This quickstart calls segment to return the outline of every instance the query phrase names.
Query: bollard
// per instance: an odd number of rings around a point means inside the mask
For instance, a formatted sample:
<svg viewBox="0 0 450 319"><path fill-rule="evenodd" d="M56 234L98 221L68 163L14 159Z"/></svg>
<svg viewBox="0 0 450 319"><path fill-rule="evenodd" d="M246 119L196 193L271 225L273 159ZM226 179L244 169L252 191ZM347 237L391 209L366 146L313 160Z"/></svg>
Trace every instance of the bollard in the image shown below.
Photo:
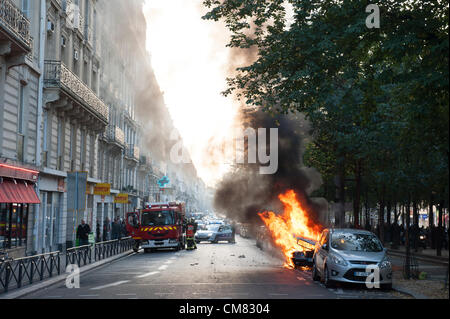
<svg viewBox="0 0 450 319"><path fill-rule="evenodd" d="M19 271L18 280L17 285L18 283L18 288L21 288L22 286L22 277L23 273L22 275L23 270L22 269L23 265L21 261L19 261Z"/></svg>

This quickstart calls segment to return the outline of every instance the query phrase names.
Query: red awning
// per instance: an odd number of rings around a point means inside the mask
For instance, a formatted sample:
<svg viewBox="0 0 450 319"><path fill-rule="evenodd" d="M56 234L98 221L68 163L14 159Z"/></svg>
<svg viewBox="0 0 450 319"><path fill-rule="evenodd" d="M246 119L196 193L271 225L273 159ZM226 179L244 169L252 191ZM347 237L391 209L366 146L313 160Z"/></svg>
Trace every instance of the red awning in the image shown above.
<svg viewBox="0 0 450 319"><path fill-rule="evenodd" d="M33 184L26 184L22 181L17 181L17 184L12 181L3 180L3 183L0 183L0 203L6 203L29 204L40 204L40 201L32 185Z"/></svg>

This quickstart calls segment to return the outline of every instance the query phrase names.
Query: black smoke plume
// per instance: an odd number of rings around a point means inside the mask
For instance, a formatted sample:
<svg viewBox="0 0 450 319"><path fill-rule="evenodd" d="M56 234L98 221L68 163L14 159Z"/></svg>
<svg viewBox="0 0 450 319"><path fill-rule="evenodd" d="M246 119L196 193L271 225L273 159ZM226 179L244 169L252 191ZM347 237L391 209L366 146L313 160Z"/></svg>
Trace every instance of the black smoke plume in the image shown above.
<svg viewBox="0 0 450 319"><path fill-rule="evenodd" d="M309 194L320 186L321 182L320 176L315 170L304 167L303 162L303 142L308 136L308 124L301 115L279 115L274 117L261 111L242 111L242 118L245 128L251 127L255 129L262 128L278 128L279 142L278 150L279 160L278 171L272 175L263 175L259 173L260 164L248 164L236 165L231 173L227 174L219 184L214 199L214 206L217 211L224 213L229 218L237 222L248 223L255 225L263 224L257 214L264 211L271 210L279 213L283 212L283 207L278 199L279 195L293 189L297 194L299 199L307 211L312 222L320 224L321 214L326 208L323 202L310 199Z"/></svg>

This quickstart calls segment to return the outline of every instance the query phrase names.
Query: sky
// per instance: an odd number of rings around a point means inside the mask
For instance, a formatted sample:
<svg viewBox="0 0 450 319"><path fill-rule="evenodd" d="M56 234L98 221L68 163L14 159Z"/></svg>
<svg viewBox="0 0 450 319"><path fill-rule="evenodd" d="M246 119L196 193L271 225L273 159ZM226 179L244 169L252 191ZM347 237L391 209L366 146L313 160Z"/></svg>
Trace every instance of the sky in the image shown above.
<svg viewBox="0 0 450 319"><path fill-rule="evenodd" d="M238 107L231 98L226 98L220 94L226 87L226 80L228 70L229 50L225 47L228 42L229 36L223 24L215 22L202 20L201 17L207 10L201 6L202 0L145 0L144 11L147 21L147 49L150 53L153 67L159 85L164 95L164 99L176 127L179 131L190 154L199 176L203 179L208 186L214 187L229 167L226 160L222 156L220 152L212 152L225 140L229 139L235 122Z"/></svg>

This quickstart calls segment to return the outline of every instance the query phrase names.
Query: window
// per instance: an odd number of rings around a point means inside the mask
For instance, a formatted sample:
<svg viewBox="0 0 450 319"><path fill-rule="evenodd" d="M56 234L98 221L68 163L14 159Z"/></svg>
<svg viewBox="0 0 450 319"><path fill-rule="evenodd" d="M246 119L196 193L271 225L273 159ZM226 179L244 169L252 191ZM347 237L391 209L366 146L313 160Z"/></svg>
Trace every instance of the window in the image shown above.
<svg viewBox="0 0 450 319"><path fill-rule="evenodd" d="M21 0L21 10L25 16L29 19L30 17L30 5L29 0Z"/></svg>
<svg viewBox="0 0 450 319"><path fill-rule="evenodd" d="M174 212L171 210L163 210L165 211L149 212L143 212L142 215L142 226L160 226L171 225L175 224L174 221Z"/></svg>
<svg viewBox="0 0 450 319"><path fill-rule="evenodd" d="M23 134L24 134L24 126L25 98L25 87L22 83L20 86L19 92L19 96L18 115L18 133Z"/></svg>
<svg viewBox="0 0 450 319"><path fill-rule="evenodd" d="M26 244L27 229L27 225L29 205L25 204L10 204L0 203L0 248L12 248L22 246Z"/></svg>
<svg viewBox="0 0 450 319"><path fill-rule="evenodd" d="M57 169L62 171L63 169L64 171L63 149L64 148L63 141L65 137L63 127L63 120L62 118L58 118L57 131L58 132L57 139Z"/></svg>

